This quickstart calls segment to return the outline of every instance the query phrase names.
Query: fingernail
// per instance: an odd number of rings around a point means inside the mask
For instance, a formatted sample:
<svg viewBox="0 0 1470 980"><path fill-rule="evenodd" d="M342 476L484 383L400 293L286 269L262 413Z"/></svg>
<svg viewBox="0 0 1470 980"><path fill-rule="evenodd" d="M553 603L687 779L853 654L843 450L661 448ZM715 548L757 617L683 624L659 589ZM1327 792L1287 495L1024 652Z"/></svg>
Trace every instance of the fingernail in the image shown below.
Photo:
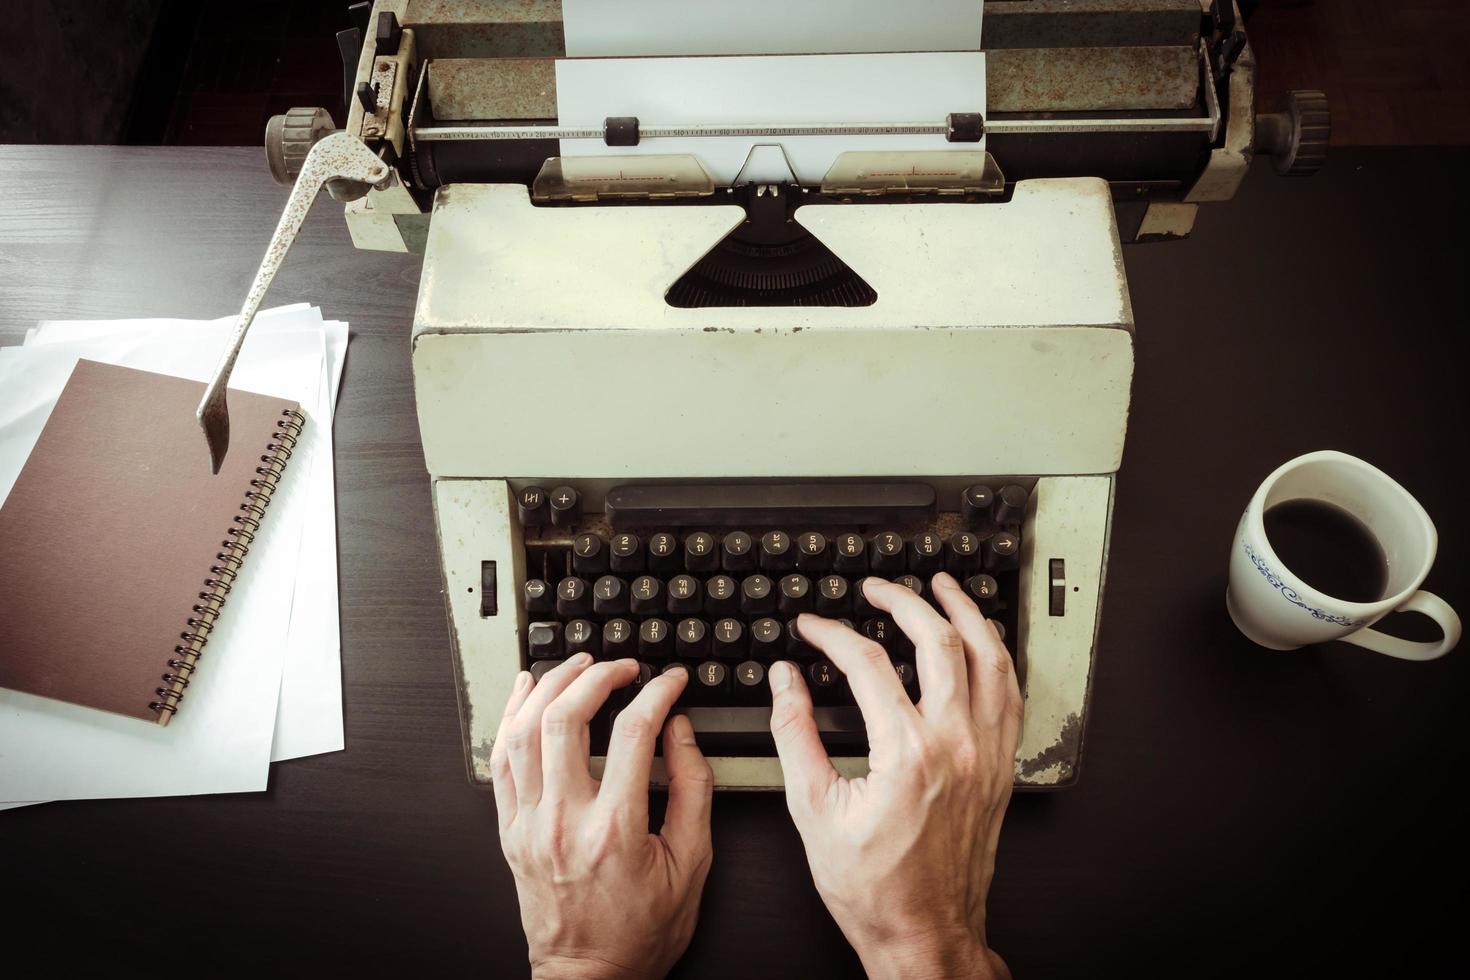
<svg viewBox="0 0 1470 980"><path fill-rule="evenodd" d="M671 667L683 672L687 675L689 671L689 669L687 665L683 663L677 663L677 662L670 665Z"/></svg>
<svg viewBox="0 0 1470 980"><path fill-rule="evenodd" d="M530 672L525 671L519 671L516 677L513 686L513 693L518 693L526 687L531 678Z"/></svg>
<svg viewBox="0 0 1470 980"><path fill-rule="evenodd" d="M576 666L583 666L592 662L593 658L590 653L584 651L576 654L569 658L569 662Z"/></svg>
<svg viewBox="0 0 1470 980"><path fill-rule="evenodd" d="M616 662L619 664L626 667L637 667L637 661L632 658L621 658Z"/></svg>
<svg viewBox="0 0 1470 980"><path fill-rule="evenodd" d="M792 683L792 666L784 661L779 661L773 664L769 674L771 687L774 693L780 693L786 690Z"/></svg>
<svg viewBox="0 0 1470 980"><path fill-rule="evenodd" d="M675 740L682 744L694 744L694 730L688 716L680 714L675 716L672 723L672 729Z"/></svg>
<svg viewBox="0 0 1470 980"><path fill-rule="evenodd" d="M934 576L933 581L936 586L941 586L951 589L959 589L958 581L946 572L940 572Z"/></svg>

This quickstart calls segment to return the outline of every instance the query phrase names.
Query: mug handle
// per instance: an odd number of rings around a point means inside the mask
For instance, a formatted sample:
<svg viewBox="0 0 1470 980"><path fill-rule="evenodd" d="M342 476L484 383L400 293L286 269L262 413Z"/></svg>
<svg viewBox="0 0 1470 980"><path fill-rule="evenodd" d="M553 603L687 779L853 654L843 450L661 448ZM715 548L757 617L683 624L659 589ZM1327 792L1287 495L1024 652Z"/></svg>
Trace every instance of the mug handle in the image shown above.
<svg viewBox="0 0 1470 980"><path fill-rule="evenodd" d="M1443 640L1435 642L1417 642L1391 636L1367 627L1341 637L1343 641L1364 647L1375 652L1406 660L1425 661L1439 658L1454 648L1461 636L1461 623L1457 613L1443 600L1427 591L1418 591L1394 611L1416 612L1427 616L1437 622L1444 634Z"/></svg>

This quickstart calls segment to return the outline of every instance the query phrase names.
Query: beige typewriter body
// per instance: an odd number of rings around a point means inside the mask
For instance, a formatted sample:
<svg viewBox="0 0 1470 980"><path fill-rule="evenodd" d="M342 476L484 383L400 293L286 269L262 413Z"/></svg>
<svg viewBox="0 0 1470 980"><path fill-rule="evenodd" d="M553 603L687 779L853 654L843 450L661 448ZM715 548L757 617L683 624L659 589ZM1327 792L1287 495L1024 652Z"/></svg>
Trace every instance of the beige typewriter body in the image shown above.
<svg viewBox="0 0 1470 980"><path fill-rule="evenodd" d="M257 283L265 283L320 185L345 202L346 224L358 248L424 253L412 353L420 426L434 498L470 779L487 786L493 737L525 644L523 538L511 502L522 488L574 485L594 522L614 485L657 482L924 481L946 502L974 481L1027 488L1014 638L1027 708L1015 776L1020 787L1060 787L1077 779L1108 548L1114 481L1123 450L1133 366L1133 322L1118 244L1187 238L1201 203L1229 201L1258 155L1284 174L1311 174L1324 162L1331 116L1321 91L1288 92L1274 113L1257 113L1256 60L1236 4L1178 0L1087 3L992 0L983 7L984 90L957 96L942 118L852 120L839 94L823 118L730 117L742 99L722 100L718 119L630 118L626 92L609 91L601 126L562 106L561 62L589 54L569 41L561 0L376 0L337 41L346 66L344 134L325 109L293 108L266 128L267 161L278 182L296 185ZM872 306L724 307L664 300L675 281L695 279L712 248L743 220L770 221L773 190L815 202L778 215L805 227L877 293ZM947 149L868 155L846 146L818 186L707 174L683 137L749 138L764 171L789 137L943 133ZM698 4L669 5L655 32L638 25L602 56L709 56L777 50L817 54L871 49L820 31L797 43L779 22L738 52L704 29ZM714 758L719 786L756 789L781 785L775 758ZM575 155L597 139L641 157ZM838 768L857 774L865 760L843 757ZM480 594L494 562L494 597Z"/></svg>
<svg viewBox="0 0 1470 980"><path fill-rule="evenodd" d="M536 207L523 184L459 184L442 187L435 198L413 331L413 366L420 426L433 493L471 781L488 785L493 738L521 658L527 624L516 600L525 577L514 493L523 486L575 483L594 515L607 488L628 482L907 479L927 481L949 502L974 478L1005 479L1031 488L1022 549L1018 652L1024 663L1025 717L1015 776L1023 787L1057 787L1076 780L1097 635L1116 471L1123 451L1133 367L1132 316L1108 184L1093 178L1020 180L1007 202L810 205L795 217L874 287L878 300L868 307L674 309L663 299L670 285L744 217L737 205ZM776 758L711 758L718 787L768 790L783 785ZM481 567L497 563L495 615L482 615ZM863 773L864 757L833 760L846 775Z"/></svg>

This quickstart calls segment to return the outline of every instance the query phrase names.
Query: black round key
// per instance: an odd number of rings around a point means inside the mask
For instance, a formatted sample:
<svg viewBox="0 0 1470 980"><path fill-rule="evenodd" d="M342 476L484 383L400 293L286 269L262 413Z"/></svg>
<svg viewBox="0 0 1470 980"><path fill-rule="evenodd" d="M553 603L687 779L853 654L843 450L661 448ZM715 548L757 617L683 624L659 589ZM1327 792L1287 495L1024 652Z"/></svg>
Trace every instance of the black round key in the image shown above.
<svg viewBox="0 0 1470 980"><path fill-rule="evenodd" d="M812 584L806 576L799 574L790 574L781 578L779 584L778 610L784 617L793 617L803 612L811 612L814 607L814 598L812 594Z"/></svg>
<svg viewBox="0 0 1470 980"><path fill-rule="evenodd" d="M973 527L986 525L990 518L990 510L995 496L989 487L981 484L977 484L966 488L961 495L960 510L962 518L966 524Z"/></svg>
<svg viewBox="0 0 1470 980"><path fill-rule="evenodd" d="M547 492L539 486L529 486L520 491L517 497L517 509L519 524L528 527L541 527L549 521L549 501Z"/></svg>
<svg viewBox="0 0 1470 980"><path fill-rule="evenodd" d="M844 616L851 608L850 588L847 579L837 575L827 575L817 581L817 593L815 603L818 614L830 617Z"/></svg>
<svg viewBox="0 0 1470 980"><path fill-rule="evenodd" d="M724 618L714 622L712 630L712 648L714 656L724 659L738 659L744 656L746 651L746 640L745 629L741 621L731 618Z"/></svg>
<svg viewBox="0 0 1470 980"><path fill-rule="evenodd" d="M551 613L554 608L554 599L551 588L547 582L541 579L528 579L523 586L523 601L526 611L533 615L542 615Z"/></svg>
<svg viewBox="0 0 1470 980"><path fill-rule="evenodd" d="M798 626L798 621L795 617L787 621L785 631L786 641L785 648L787 657L804 659L814 655L815 649L801 637Z"/></svg>
<svg viewBox="0 0 1470 980"><path fill-rule="evenodd" d="M889 575L903 573L905 566L904 543L902 536L895 532L886 531L875 534L870 543L870 566L874 574Z"/></svg>
<svg viewBox="0 0 1470 980"><path fill-rule="evenodd" d="M652 665L646 662L638 662L638 674L632 683L631 687L635 689L640 689L647 685L652 679L654 675Z"/></svg>
<svg viewBox="0 0 1470 980"><path fill-rule="evenodd" d="M945 570L958 579L962 580L980 566L981 543L977 535L968 531L962 531L951 536L945 545L944 558Z"/></svg>
<svg viewBox="0 0 1470 980"><path fill-rule="evenodd" d="M765 677L765 668L761 663L751 660L740 663L734 670L734 675L736 683L746 689L757 689L761 687Z"/></svg>
<svg viewBox="0 0 1470 980"><path fill-rule="evenodd" d="M912 574L906 574L895 577L894 582L907 588L915 594L921 597L925 595L923 580Z"/></svg>
<svg viewBox="0 0 1470 980"><path fill-rule="evenodd" d="M764 617L753 621L749 627L751 656L767 661L776 659L782 650L783 630L781 622L774 618Z"/></svg>
<svg viewBox="0 0 1470 980"><path fill-rule="evenodd" d="M599 650L600 631L589 621L585 619L573 619L566 624L564 631L565 652L569 654L585 651L596 655Z"/></svg>
<svg viewBox="0 0 1470 980"><path fill-rule="evenodd" d="M613 575L605 575L598 578L592 585L593 599L593 611L597 616L612 617L626 616L629 610L629 591L625 581Z"/></svg>
<svg viewBox="0 0 1470 980"><path fill-rule="evenodd" d="M754 571L757 563L750 535L743 531L733 531L724 536L721 543L721 566L726 572L739 573Z"/></svg>
<svg viewBox="0 0 1470 980"><path fill-rule="evenodd" d="M740 609L746 617L757 617L775 611L777 603L773 582L766 575L756 574L745 578L741 584Z"/></svg>
<svg viewBox="0 0 1470 980"><path fill-rule="evenodd" d="M712 619L729 615L736 611L738 602L737 597L738 587L734 579L727 575L716 575L706 581L704 591L704 609Z"/></svg>
<svg viewBox="0 0 1470 980"><path fill-rule="evenodd" d="M720 558L715 538L707 532L702 531L687 535L684 544L684 566L689 572L699 574L714 572L719 569Z"/></svg>
<svg viewBox="0 0 1470 980"><path fill-rule="evenodd" d="M999 593L999 587L997 581L991 576L987 574L980 574L967 579L964 584L965 591L977 604L982 612L991 612L996 606Z"/></svg>
<svg viewBox="0 0 1470 980"><path fill-rule="evenodd" d="M914 665L902 660L896 660L892 662L896 673L905 690L910 694L911 698L918 693L918 679Z"/></svg>
<svg viewBox="0 0 1470 980"><path fill-rule="evenodd" d="M885 617L877 617L865 620L861 623L859 632L867 638L890 650L896 645L896 635L898 631L891 621Z"/></svg>
<svg viewBox="0 0 1470 980"><path fill-rule="evenodd" d="M939 571L942 566L943 543L938 534L930 531L918 533L909 543L908 554L908 566L911 573L918 576L928 577Z"/></svg>
<svg viewBox="0 0 1470 980"><path fill-rule="evenodd" d="M808 531L796 536L796 566L798 570L809 573L828 571L830 564L830 557L828 553L828 543L826 537L819 532Z"/></svg>
<svg viewBox="0 0 1470 980"><path fill-rule="evenodd" d="M698 579L689 574L679 574L670 579L667 585L667 602L668 612L675 617L684 617L699 613L702 602L702 586Z"/></svg>
<svg viewBox="0 0 1470 980"><path fill-rule="evenodd" d="M883 614L871 602L865 591L865 584L869 578L877 578L875 575L856 580L852 585L852 607L854 615L859 619L863 619ZM879 577L877 581L884 581Z"/></svg>
<svg viewBox="0 0 1470 980"><path fill-rule="evenodd" d="M1023 520L1029 494L1023 486L1012 484L1003 487L997 492L991 510L991 519L996 526L1018 526Z"/></svg>
<svg viewBox="0 0 1470 980"><path fill-rule="evenodd" d="M849 576L861 576L867 572L868 563L866 542L859 534L849 532L836 537L832 544L833 553L832 570L837 573Z"/></svg>
<svg viewBox="0 0 1470 980"><path fill-rule="evenodd" d="M647 545L647 568L650 573L662 577L668 577L679 573L682 569L678 540L674 534L667 532L658 532L649 537Z"/></svg>
<svg viewBox="0 0 1470 980"><path fill-rule="evenodd" d="M646 564L642 540L635 534L624 532L612 536L609 548L609 563L611 571L624 575L633 575L641 573L645 570Z"/></svg>
<svg viewBox="0 0 1470 980"><path fill-rule="evenodd" d="M558 527L568 527L574 525L581 517L581 497L571 486L561 486L552 490L550 497L550 509L551 525Z"/></svg>
<svg viewBox="0 0 1470 980"><path fill-rule="evenodd" d="M986 543L984 564L987 571L993 573L1016 568L1019 564L1019 540L1013 533L1001 531L995 534Z"/></svg>
<svg viewBox="0 0 1470 980"><path fill-rule="evenodd" d="M584 533L576 536L573 541L572 550L573 569L578 576L593 578L608 571L608 550L604 541L596 534Z"/></svg>
<svg viewBox="0 0 1470 980"><path fill-rule="evenodd" d="M678 622L675 628L675 640L676 654L680 657L697 659L708 655L710 649L709 630L707 625L703 620L696 618L686 618Z"/></svg>
<svg viewBox="0 0 1470 980"><path fill-rule="evenodd" d="M557 623L538 622L530 624L527 635L527 645L530 658L535 659L557 658L562 656L563 647L561 625Z"/></svg>
<svg viewBox="0 0 1470 980"><path fill-rule="evenodd" d="M559 659L553 660L538 660L530 665L529 671L534 681L539 682L548 673L557 666L565 661Z"/></svg>
<svg viewBox="0 0 1470 980"><path fill-rule="evenodd" d="M644 621L639 627L638 644L639 656L649 658L663 658L669 655L672 645L672 628L666 620L655 618Z"/></svg>
<svg viewBox="0 0 1470 980"><path fill-rule="evenodd" d="M642 575L632 581L630 588L632 613L636 616L655 616L665 611L665 602L663 586L659 579L646 575Z"/></svg>
<svg viewBox="0 0 1470 980"><path fill-rule="evenodd" d="M562 579L557 586L556 599L556 611L559 616L566 619L589 615L592 611L592 598L588 584L584 579L573 576Z"/></svg>
<svg viewBox="0 0 1470 980"><path fill-rule="evenodd" d="M1006 638L1006 625L998 620L990 620L996 631L999 639L1004 642Z"/></svg>
<svg viewBox="0 0 1470 980"><path fill-rule="evenodd" d="M760 539L758 553L758 564L761 570L774 576L790 570L795 567L795 555L791 536L783 530L773 530L764 534Z"/></svg>
<svg viewBox="0 0 1470 980"><path fill-rule="evenodd" d="M818 660L808 666L807 671L808 677L813 686L823 689L829 689L834 687L839 683L840 674L834 666L827 660Z"/></svg>
<svg viewBox="0 0 1470 980"><path fill-rule="evenodd" d="M611 660L631 656L637 651L636 629L633 623L626 619L614 618L604 624L602 634L603 655Z"/></svg>
<svg viewBox="0 0 1470 980"><path fill-rule="evenodd" d="M700 691L706 693L720 691L728 687L728 671L725 665L715 661L707 661L698 665L694 671L694 679Z"/></svg>

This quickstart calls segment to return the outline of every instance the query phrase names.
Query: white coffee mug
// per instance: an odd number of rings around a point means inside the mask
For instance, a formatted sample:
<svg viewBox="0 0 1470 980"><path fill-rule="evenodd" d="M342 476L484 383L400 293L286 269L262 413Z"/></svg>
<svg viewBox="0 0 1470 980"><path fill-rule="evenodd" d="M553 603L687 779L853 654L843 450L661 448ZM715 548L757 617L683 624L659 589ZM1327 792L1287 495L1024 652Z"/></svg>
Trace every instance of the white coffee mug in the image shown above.
<svg viewBox="0 0 1470 980"><path fill-rule="evenodd" d="M1244 635L1263 647L1284 651L1337 638L1386 655L1409 660L1431 660L1450 652L1461 636L1461 623L1455 611L1439 597L1419 589L1434 562L1437 546L1437 531L1423 507L1396 481L1361 459L1336 451L1319 451L1290 460L1271 473L1254 494L1238 525L1230 561L1226 604L1232 619ZM1385 597L1371 602L1353 602L1325 594L1308 584L1283 563L1267 538L1263 517L1268 509L1285 501L1318 500L1341 508L1360 522L1377 541L1387 564ZM1439 642L1416 642L1394 637L1368 627L1393 611L1421 612L1437 622L1445 635Z"/></svg>

